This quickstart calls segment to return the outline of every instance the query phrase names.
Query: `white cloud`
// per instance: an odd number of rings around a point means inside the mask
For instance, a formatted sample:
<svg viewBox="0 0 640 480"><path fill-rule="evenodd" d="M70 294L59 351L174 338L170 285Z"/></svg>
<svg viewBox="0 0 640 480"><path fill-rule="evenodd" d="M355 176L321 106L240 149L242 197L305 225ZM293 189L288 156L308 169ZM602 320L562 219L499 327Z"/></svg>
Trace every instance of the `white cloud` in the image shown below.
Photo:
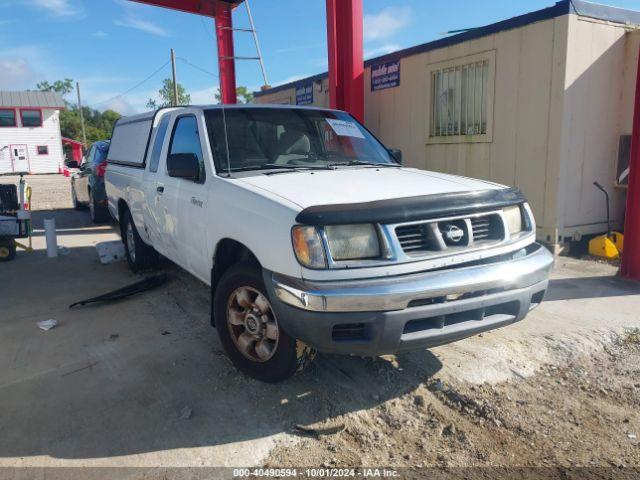
<svg viewBox="0 0 640 480"><path fill-rule="evenodd" d="M399 50L401 47L397 44L386 44L379 47L374 48L370 49L365 49L364 53L364 57L368 59L369 58L393 52Z"/></svg>
<svg viewBox="0 0 640 480"><path fill-rule="evenodd" d="M188 91L191 97L191 104L198 105L206 105L213 104L217 103L215 99L215 94L218 90L218 86L216 85L197 90Z"/></svg>
<svg viewBox="0 0 640 480"><path fill-rule="evenodd" d="M150 21L140 19L130 15L129 15L124 18L119 20L115 20L114 24L122 27L131 28L148 33L159 36L169 36L168 32L163 28Z"/></svg>
<svg viewBox="0 0 640 480"><path fill-rule="evenodd" d="M28 62L24 59L20 58L16 59L4 59L0 58L0 69L3 73L0 77L0 89L22 89L27 88L28 85L31 84L35 73Z"/></svg>
<svg viewBox="0 0 640 480"><path fill-rule="evenodd" d="M94 31L93 36L101 38L107 37L108 35L108 34L101 30L99 30L95 32Z"/></svg>
<svg viewBox="0 0 640 480"><path fill-rule="evenodd" d="M53 15L62 17L65 16L73 16L81 14L83 11L81 7L72 3L71 0L31 0L31 2L34 6L46 9L48 11Z"/></svg>
<svg viewBox="0 0 640 480"><path fill-rule="evenodd" d="M99 106L99 110L113 110L123 115L131 115L143 112L147 109L140 106L135 107L126 97L120 97L104 104Z"/></svg>
<svg viewBox="0 0 640 480"><path fill-rule="evenodd" d="M380 40L388 38L393 36L402 28L409 24L411 17L411 9L408 7L388 7L375 14L368 14L364 15L364 37L365 41Z"/></svg>
<svg viewBox="0 0 640 480"><path fill-rule="evenodd" d="M148 90L132 92L122 96L118 95L122 92L113 90L107 91L103 89L85 88L83 91L83 100L86 106L102 111L111 109L123 115L132 115L148 111L146 104L149 99L157 95L157 90Z"/></svg>
<svg viewBox="0 0 640 480"><path fill-rule="evenodd" d="M35 88L35 84L40 80L45 79L41 71L48 71L48 63L40 47L32 45L24 45L24 46L9 48L0 50L0 70L2 73L0 76L0 88L20 90L31 88Z"/></svg>

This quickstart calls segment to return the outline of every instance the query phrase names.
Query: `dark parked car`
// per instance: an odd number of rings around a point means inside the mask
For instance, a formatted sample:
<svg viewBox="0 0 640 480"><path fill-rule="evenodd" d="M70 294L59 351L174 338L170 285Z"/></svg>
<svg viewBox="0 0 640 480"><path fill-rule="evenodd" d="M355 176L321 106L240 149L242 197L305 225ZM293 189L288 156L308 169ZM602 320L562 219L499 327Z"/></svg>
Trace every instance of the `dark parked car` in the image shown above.
<svg viewBox="0 0 640 480"><path fill-rule="evenodd" d="M110 141L96 141L91 147L84 157L78 171L73 174L71 178L71 190L73 205L75 209L80 209L88 206L92 221L96 223L104 222L110 219L110 215L107 206L107 198L105 189L104 176L107 165L107 154L109 149ZM68 165L71 167L75 166L70 164Z"/></svg>

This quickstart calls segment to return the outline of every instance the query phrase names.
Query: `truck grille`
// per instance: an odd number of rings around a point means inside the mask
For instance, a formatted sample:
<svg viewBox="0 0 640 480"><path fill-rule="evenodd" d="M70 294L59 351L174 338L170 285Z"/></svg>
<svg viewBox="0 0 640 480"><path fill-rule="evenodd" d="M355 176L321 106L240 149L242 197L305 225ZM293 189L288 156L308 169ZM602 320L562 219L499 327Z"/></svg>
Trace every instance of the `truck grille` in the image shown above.
<svg viewBox="0 0 640 480"><path fill-rule="evenodd" d="M499 215L494 214L485 216L472 218L470 219L472 227L474 242L479 242L485 240L501 240L504 236L504 230L501 219Z"/></svg>
<svg viewBox="0 0 640 480"><path fill-rule="evenodd" d="M425 230L425 224L415 224L398 227L396 229L396 235L403 249L406 253L428 251L433 251L438 250L427 240L427 236Z"/></svg>
<svg viewBox="0 0 640 480"><path fill-rule="evenodd" d="M422 223L416 223L395 226L395 233L398 241L404 253L409 256L416 257L449 250L454 251L461 251L475 247L483 246L504 240L505 232L502 217L494 212L485 215L441 221L435 220Z"/></svg>

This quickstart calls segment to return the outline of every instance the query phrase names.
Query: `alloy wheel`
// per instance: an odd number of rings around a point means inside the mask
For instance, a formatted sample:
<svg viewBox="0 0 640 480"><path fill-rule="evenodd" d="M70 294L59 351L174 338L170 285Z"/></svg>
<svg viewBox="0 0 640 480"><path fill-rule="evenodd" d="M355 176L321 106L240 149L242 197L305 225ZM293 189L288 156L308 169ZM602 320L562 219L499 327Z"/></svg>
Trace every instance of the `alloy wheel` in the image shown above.
<svg viewBox="0 0 640 480"><path fill-rule="evenodd" d="M231 337L239 351L247 358L255 362L265 362L272 358L278 347L279 330L278 323L269 301L264 294L249 286L237 288L230 296L227 305L227 323Z"/></svg>

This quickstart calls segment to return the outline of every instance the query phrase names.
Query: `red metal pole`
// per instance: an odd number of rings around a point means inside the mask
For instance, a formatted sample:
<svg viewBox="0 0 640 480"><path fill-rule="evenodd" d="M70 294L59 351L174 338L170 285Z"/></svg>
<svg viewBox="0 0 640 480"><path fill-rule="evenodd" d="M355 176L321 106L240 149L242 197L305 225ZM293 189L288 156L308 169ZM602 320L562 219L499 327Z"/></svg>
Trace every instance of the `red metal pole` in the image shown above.
<svg viewBox="0 0 640 480"><path fill-rule="evenodd" d="M223 104L237 104L234 51L232 19L232 12L231 5L222 1L218 1L215 5L215 20L220 78L220 82L221 100Z"/></svg>
<svg viewBox="0 0 640 480"><path fill-rule="evenodd" d="M327 27L330 107L345 110L361 121L364 121L364 73L363 50L363 7L362 0L326 0L327 16Z"/></svg>
<svg viewBox="0 0 640 480"><path fill-rule="evenodd" d="M639 52L634 111L629 168L628 186L626 202L626 209L624 237L624 249L621 266L621 275L629 279L640 281L640 54Z"/></svg>

